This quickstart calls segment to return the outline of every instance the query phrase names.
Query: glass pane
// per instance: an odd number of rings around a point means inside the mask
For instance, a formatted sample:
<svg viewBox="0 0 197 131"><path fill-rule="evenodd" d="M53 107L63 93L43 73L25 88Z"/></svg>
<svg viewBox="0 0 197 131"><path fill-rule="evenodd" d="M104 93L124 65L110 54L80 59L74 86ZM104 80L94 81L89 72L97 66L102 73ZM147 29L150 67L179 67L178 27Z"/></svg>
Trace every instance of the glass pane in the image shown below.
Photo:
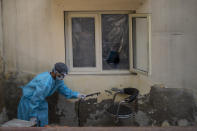
<svg viewBox="0 0 197 131"><path fill-rule="evenodd" d="M149 59L148 50L148 23L147 18L132 18L133 40L133 68L146 72L148 72L148 57Z"/></svg>
<svg viewBox="0 0 197 131"><path fill-rule="evenodd" d="M126 14L103 14L102 17L102 55L103 69L106 70L122 69L125 70L129 69L129 46L128 21L128 15Z"/></svg>
<svg viewBox="0 0 197 131"><path fill-rule="evenodd" d="M85 17L87 18L72 18L72 36L73 54L73 67L96 67L95 49L95 19L93 18L89 18Z"/></svg>

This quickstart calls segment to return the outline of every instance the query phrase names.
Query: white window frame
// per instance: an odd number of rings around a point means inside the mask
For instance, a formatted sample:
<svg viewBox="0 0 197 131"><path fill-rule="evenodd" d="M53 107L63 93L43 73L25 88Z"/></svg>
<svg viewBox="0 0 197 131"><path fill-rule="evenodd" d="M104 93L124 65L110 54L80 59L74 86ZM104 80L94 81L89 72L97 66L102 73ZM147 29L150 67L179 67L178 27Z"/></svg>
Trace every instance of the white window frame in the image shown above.
<svg viewBox="0 0 197 131"><path fill-rule="evenodd" d="M130 15L131 11L105 11L103 12L65 12L65 25L66 51L66 62L69 67L69 74L130 74L134 72L143 74L148 75L150 75L150 50L150 35L149 38L149 69L148 73L143 72L135 69L133 67L132 39L132 28L131 24L132 24L131 18L134 17L140 16L143 17L147 17L149 22L149 36L150 34L150 15L146 14L131 14ZM103 70L102 63L102 38L101 19L101 14L128 14L129 24L129 61L130 59L129 63L130 69L126 70ZM96 55L95 53L96 59L96 67L92 68L88 67L82 67L76 68L78 67L73 67L73 61L72 42L72 24L71 20L75 17L91 17L95 18L95 47Z"/></svg>
<svg viewBox="0 0 197 131"><path fill-rule="evenodd" d="M149 14L129 14L129 44L130 42L129 46L130 44L129 50L130 48L130 71L133 72L134 72L150 76L151 74L151 15ZM133 40L132 27L132 18L144 18L144 16L147 20L148 24L147 23L148 27L148 33L147 31L148 37L148 68L147 72L139 70L140 69L136 69L134 68L133 57L133 46L132 48L133 43L132 38Z"/></svg>
<svg viewBox="0 0 197 131"><path fill-rule="evenodd" d="M81 14L69 13L67 17L68 17L68 25L71 25L69 26L68 27L68 42L69 40L68 44L69 50L67 50L69 54L69 67L71 72L95 72L100 70L99 67L100 69L99 62L100 64L99 59L99 36L98 32L99 34L98 27L98 15L96 14ZM73 67L73 58L72 37L72 18L79 18L77 17L84 18L94 18L95 22L95 55L96 63L96 67Z"/></svg>

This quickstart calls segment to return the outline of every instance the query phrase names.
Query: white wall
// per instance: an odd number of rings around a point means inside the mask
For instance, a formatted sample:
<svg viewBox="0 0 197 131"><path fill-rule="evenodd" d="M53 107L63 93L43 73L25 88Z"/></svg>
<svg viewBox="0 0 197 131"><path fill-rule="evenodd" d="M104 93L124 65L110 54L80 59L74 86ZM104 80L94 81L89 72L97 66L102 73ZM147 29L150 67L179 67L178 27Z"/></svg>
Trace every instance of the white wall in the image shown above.
<svg viewBox="0 0 197 131"><path fill-rule="evenodd" d="M84 1L76 0L3 0L3 20L4 24L3 28L4 36L4 46L5 50L4 54L6 61L6 72L15 72L15 71L31 73L36 74L40 72L46 71L50 71L54 64L59 61L65 62L65 49L64 26L64 11L90 10L94 11L99 10L135 10L140 4L144 0L82 0ZM139 76L131 75L68 75L65 80L65 81L69 88L85 93L91 93L97 91L103 91L110 88L115 87L134 87L140 89L141 93L146 93L149 91L152 84L146 77L138 75ZM102 96L102 100L106 97Z"/></svg>
<svg viewBox="0 0 197 131"><path fill-rule="evenodd" d="M3 55L6 61L6 71L9 72L15 71L32 73L34 74L51 69L55 62L60 61L65 61L64 21L64 11L82 11L92 10L90 11L101 10L134 10L137 8L137 13L151 13L152 15L152 80L166 84L169 87L183 87L194 88L197 84L197 62L195 57L197 56L196 50L197 48L197 26L195 26L197 19L197 0L191 0L187 1L183 0L141 0L136 2L133 0L82 0L84 1L76 0L3 0L3 45L5 50ZM125 87L132 86L140 89L141 93L147 93L152 82L147 77L139 75L138 76L130 75L69 75L64 82L72 89L87 93L99 90L103 91L114 87Z"/></svg>
<svg viewBox="0 0 197 131"><path fill-rule="evenodd" d="M64 55L63 51L64 46L63 44L57 45L52 40L51 35L52 37L51 23L50 2L47 0L40 0L42 1L34 0L36 1L28 0L3 0L3 18L4 24L3 28L4 36L4 47L6 50L4 55L6 59L6 71L16 71L14 70L33 73L43 70L49 69L56 60L60 61L64 60Z"/></svg>
<svg viewBox="0 0 197 131"><path fill-rule="evenodd" d="M0 0L0 74L3 70L3 39L2 26L2 0Z"/></svg>
<svg viewBox="0 0 197 131"><path fill-rule="evenodd" d="M196 88L197 82L197 50L197 25L196 27L197 19L197 1L195 0L149 0L141 7L136 11L139 13L152 13L152 78L154 81L161 82L165 84L169 87L174 87L179 88L183 87L190 88Z"/></svg>
<svg viewBox="0 0 197 131"><path fill-rule="evenodd" d="M142 4L142 3L147 0L82 0L52 0L54 6L55 4L60 10L63 9L66 11L90 11L107 10L134 10Z"/></svg>

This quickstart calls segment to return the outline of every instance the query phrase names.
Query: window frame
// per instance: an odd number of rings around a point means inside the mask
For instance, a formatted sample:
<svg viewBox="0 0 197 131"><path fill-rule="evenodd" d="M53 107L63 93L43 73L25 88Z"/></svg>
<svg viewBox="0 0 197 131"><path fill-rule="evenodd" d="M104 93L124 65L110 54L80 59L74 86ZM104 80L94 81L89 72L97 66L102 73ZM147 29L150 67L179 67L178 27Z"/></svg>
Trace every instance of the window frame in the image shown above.
<svg viewBox="0 0 197 131"><path fill-rule="evenodd" d="M151 75L151 15L149 14L129 14L129 35L130 51L130 71L133 72L138 73L149 76ZM136 69L134 68L133 59L133 41L132 26L132 18L141 18L139 17L143 18L146 17L148 24L147 23L148 27L147 26L148 30L148 33L147 31L148 37L148 70L147 72L139 70L140 69Z"/></svg>
<svg viewBox="0 0 197 131"><path fill-rule="evenodd" d="M99 36L98 32L99 34L98 28L99 30L98 23L98 15L94 14L78 14L72 13L74 14L69 13L67 17L68 17L68 25L71 25L69 26L68 27L68 42L69 40L68 44L69 50L67 50L69 54L69 55L68 59L69 58L68 62L69 60L69 65L70 71L75 72L94 72L99 71L100 66L99 65L100 61L99 63ZM78 18L76 17L85 18L94 18L95 22L95 57L96 67L73 67L73 56L72 39L72 18Z"/></svg>
<svg viewBox="0 0 197 131"><path fill-rule="evenodd" d="M85 12L71 11L73 12L64 12L64 20L65 36L66 56L66 64L68 65L69 69L68 75L69 74L111 74L109 75L117 74L121 75L122 74L132 74L133 72L148 75L150 75L150 49L150 30L149 33L149 69L148 73L143 72L132 68L133 66L133 61L132 37L132 28L131 18L136 16L147 17L149 21L149 24L148 24L150 27L150 15L146 14L130 14L134 12L132 11L115 11L87 12L89 11ZM131 67L127 70L103 70L102 63L102 30L101 25L102 21L101 20L102 14L128 14L129 26L129 67ZM72 26L71 19L74 17L89 17L91 16L95 18L95 47L96 55L95 53L96 59L96 66L95 68L87 67L73 67L73 63L72 44Z"/></svg>

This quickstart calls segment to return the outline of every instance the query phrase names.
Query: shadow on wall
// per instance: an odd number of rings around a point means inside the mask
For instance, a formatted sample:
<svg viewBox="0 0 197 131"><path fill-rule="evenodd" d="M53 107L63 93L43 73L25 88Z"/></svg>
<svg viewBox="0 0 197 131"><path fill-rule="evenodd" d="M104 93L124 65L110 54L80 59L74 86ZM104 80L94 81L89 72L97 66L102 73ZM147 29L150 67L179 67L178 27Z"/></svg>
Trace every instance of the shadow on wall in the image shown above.
<svg viewBox="0 0 197 131"><path fill-rule="evenodd" d="M0 115L1 119L0 123L2 123L6 121L6 119L8 119L9 120L17 117L17 106L19 102L20 98L22 94L22 92L21 88L17 88L21 86L22 86L28 82L28 81L32 79L33 76L31 75L21 75L18 73L8 72L10 73L8 73L1 75L0 80L0 98L1 96L0 103L0 114L3 111L7 113L2 116ZM5 118L6 116L7 118Z"/></svg>

